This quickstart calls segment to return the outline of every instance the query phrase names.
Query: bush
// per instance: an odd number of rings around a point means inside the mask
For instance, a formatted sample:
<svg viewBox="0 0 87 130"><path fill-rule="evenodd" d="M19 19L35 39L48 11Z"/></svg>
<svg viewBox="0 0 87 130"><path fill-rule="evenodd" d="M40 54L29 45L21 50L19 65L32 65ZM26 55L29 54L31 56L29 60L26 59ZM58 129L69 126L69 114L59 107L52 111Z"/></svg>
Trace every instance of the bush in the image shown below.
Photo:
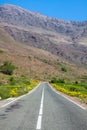
<svg viewBox="0 0 87 130"><path fill-rule="evenodd" d="M0 65L0 68L1 72L8 75L12 75L14 70L15 70L16 67L10 62L9 61L5 61L1 67Z"/></svg>
<svg viewBox="0 0 87 130"><path fill-rule="evenodd" d="M65 83L65 80L63 79L59 79L59 81L57 82L61 83Z"/></svg>
<svg viewBox="0 0 87 130"><path fill-rule="evenodd" d="M78 84L78 81L75 81L75 84Z"/></svg>
<svg viewBox="0 0 87 130"><path fill-rule="evenodd" d="M63 68L62 66L61 71L66 72L67 72L67 70L64 66Z"/></svg>
<svg viewBox="0 0 87 130"><path fill-rule="evenodd" d="M15 77L10 77L9 81L10 83L10 85L15 85L16 83L15 79L13 78Z"/></svg>
<svg viewBox="0 0 87 130"><path fill-rule="evenodd" d="M54 78L51 80L51 83L58 83L58 79Z"/></svg>
<svg viewBox="0 0 87 130"><path fill-rule="evenodd" d="M78 89L74 86L73 86L68 89L71 91L78 91Z"/></svg>
<svg viewBox="0 0 87 130"><path fill-rule="evenodd" d="M65 83L65 80L63 79L59 79L53 78L51 81L51 83Z"/></svg>
<svg viewBox="0 0 87 130"><path fill-rule="evenodd" d="M0 50L0 53L3 53L3 50Z"/></svg>

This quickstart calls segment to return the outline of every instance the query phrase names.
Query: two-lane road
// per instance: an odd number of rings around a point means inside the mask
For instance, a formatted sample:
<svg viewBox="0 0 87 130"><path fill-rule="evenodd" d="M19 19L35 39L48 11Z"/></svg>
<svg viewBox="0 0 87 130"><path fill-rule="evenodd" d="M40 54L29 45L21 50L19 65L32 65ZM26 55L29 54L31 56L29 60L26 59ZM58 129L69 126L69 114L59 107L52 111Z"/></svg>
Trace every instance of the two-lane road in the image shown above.
<svg viewBox="0 0 87 130"><path fill-rule="evenodd" d="M74 104L60 95L59 95L52 90L48 83L41 83L37 89L30 94L28 94L25 96L7 106L3 108L0 108L0 130L39 130L37 129L44 130L87 130L87 110L85 110Z"/></svg>

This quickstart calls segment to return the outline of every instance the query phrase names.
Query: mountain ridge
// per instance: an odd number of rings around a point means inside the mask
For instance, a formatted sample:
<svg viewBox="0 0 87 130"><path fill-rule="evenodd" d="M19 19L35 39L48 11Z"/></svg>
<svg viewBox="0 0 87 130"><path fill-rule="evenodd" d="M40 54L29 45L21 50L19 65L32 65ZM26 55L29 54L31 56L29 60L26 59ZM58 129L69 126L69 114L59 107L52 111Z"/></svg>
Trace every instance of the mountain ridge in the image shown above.
<svg viewBox="0 0 87 130"><path fill-rule="evenodd" d="M80 26L81 27L83 26L84 28L82 28L85 29L85 26L86 24L86 30L87 28L87 21L82 22L66 21L54 18L39 14L39 13L34 12L23 9L20 7L15 6L11 5L3 5L5 6L1 6L0 9L0 18L6 20L7 23L8 21L13 24L16 25L18 25L19 24L19 26L21 25L26 27L28 27L30 24L30 26L34 26L43 28L53 30L60 33L67 33L69 36L71 32L71 35L73 31L79 30ZM82 33L83 30L81 31L80 29L81 33ZM20 20L20 24L19 23L19 19ZM77 27L77 28L76 27L75 29L75 25ZM13 18L12 16L13 14ZM26 26L25 25L26 23ZM79 28L78 27L79 26Z"/></svg>
<svg viewBox="0 0 87 130"><path fill-rule="evenodd" d="M5 6L1 6L0 9L0 17L2 20L6 20L6 22L8 22L14 25L25 26L23 27L33 26L40 27L46 29L52 30L57 32L62 33L66 35L70 35L71 37L75 39L76 37L77 36L84 35L84 31L85 33L87 30L87 21L81 22L67 21L61 20L54 18L39 14L39 13L32 12L21 8L22 7L19 7L11 5L3 5ZM20 21L20 25L19 23ZM79 34L78 32L79 30ZM77 32L77 35L76 34Z"/></svg>
<svg viewBox="0 0 87 130"><path fill-rule="evenodd" d="M81 22L74 22L70 21L66 22L67 21L57 19L42 15L41 14L29 11L13 5L3 5L5 6L0 6L0 22L1 20L0 27L2 28L16 41L20 42L23 44L24 44L45 50L50 52L61 57L62 58L68 60L69 62L73 62L77 64L79 64L86 65L87 63L87 21Z"/></svg>

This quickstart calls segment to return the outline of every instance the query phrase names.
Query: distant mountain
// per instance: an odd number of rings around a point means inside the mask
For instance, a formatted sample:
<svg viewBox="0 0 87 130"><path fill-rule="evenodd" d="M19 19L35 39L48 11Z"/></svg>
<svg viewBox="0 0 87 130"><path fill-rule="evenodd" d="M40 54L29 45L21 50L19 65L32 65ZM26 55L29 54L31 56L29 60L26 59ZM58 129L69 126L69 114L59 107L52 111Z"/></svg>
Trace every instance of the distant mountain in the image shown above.
<svg viewBox="0 0 87 130"><path fill-rule="evenodd" d="M28 11L19 7L12 5L3 5L5 6L0 6L0 28L3 28L14 40L22 43L23 44L24 44L38 48L49 51L51 53L61 57L62 59L66 59L67 61L82 65L87 65L87 21L83 22L65 21L54 18L48 17L34 12Z"/></svg>
<svg viewBox="0 0 87 130"><path fill-rule="evenodd" d="M27 28L30 26L32 26L39 27L44 29L53 31L64 34L65 35L69 35L74 39L82 36L87 35L87 21L83 22L77 22L65 21L53 18L42 15L38 13L28 11L16 6L10 5L5 5L0 7L0 19L4 21L13 25L21 26Z"/></svg>

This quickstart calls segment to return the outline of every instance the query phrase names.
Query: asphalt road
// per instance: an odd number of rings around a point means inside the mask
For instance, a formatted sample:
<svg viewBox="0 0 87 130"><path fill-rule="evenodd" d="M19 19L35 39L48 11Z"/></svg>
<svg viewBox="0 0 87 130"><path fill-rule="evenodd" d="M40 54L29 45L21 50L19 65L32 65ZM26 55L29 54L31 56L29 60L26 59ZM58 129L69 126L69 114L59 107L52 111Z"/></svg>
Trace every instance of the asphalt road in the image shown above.
<svg viewBox="0 0 87 130"><path fill-rule="evenodd" d="M48 83L41 83L37 89L31 93L23 97L8 105L3 108L0 108L0 130L38 130L36 129L45 130L87 130L87 110L85 110L81 108L75 104L66 99L60 95L59 95L52 90Z"/></svg>

